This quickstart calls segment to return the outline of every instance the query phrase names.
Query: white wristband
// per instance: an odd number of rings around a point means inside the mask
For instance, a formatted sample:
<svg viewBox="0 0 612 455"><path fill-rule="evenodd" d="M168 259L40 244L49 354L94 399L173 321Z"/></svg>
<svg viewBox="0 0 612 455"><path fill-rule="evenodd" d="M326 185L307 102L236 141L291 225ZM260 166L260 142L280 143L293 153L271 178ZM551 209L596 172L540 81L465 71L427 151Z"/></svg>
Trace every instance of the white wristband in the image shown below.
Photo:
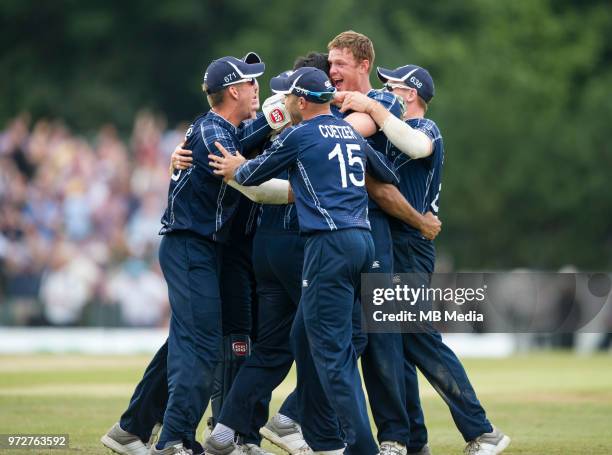
<svg viewBox="0 0 612 455"><path fill-rule="evenodd" d="M389 114L385 120L381 129L390 142L398 148L403 153L414 159L424 158L430 155L433 151L432 142L428 136L421 131L412 128L406 123L393 115Z"/></svg>
<svg viewBox="0 0 612 455"><path fill-rule="evenodd" d="M288 204L289 192L289 182L286 180L273 178L257 186L244 186L239 184L233 179L228 182L228 185L239 191L252 201L257 203L268 204L273 204L277 205Z"/></svg>

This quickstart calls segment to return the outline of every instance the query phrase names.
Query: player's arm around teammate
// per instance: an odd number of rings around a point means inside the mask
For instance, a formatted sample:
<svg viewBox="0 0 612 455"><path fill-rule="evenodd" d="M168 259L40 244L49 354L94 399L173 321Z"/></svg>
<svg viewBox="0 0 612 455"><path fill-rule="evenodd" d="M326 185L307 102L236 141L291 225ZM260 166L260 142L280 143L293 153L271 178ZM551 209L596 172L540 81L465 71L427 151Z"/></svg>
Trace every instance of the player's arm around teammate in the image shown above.
<svg viewBox="0 0 612 455"><path fill-rule="evenodd" d="M425 158L431 154L433 149L431 139L421 131L412 128L406 123L395 116L380 103L362 93L353 91L337 93L335 102L341 103L340 112L352 112L347 119L351 123L350 117L357 119L358 125L367 125L368 132L372 125L361 117L356 117L357 113L369 117L398 149L413 159ZM367 179L368 193L381 207L386 213L407 223L418 229L426 239L432 240L439 234L442 224L438 217L430 211L424 214L420 213L410 205L396 188L390 185L381 183L370 177Z"/></svg>
<svg viewBox="0 0 612 455"><path fill-rule="evenodd" d="M308 78L304 71L296 71L288 80L289 95L287 102L293 118L303 116L303 122L281 134L274 146L255 159L242 163L240 157L209 155L217 172L246 185L260 183L284 168L290 168L290 177L295 194L301 230L309 235L306 245L303 278L303 292L292 336L292 342L298 366L298 393L303 395L299 401L302 408L329 401L337 414L349 444L356 439L355 427L369 428L352 342L352 312L361 272L368 270L372 261L373 248L367 216L367 194L365 190L365 169L369 165L374 175L392 182L396 177L390 169L382 165L377 156L371 156L366 144L345 122L330 115L328 102L316 99L323 93L331 93L327 78L312 70ZM317 410L301 410L302 423L306 440L315 451L343 452L344 441L335 425L322 430L318 426L337 422L328 415L318 416ZM315 381L304 380L314 373L318 376L322 387L321 397L310 389ZM366 453L378 453L374 440ZM351 251L351 255L335 254L340 251ZM351 151L347 167L346 150ZM364 425L355 422L365 416ZM309 392L315 394L306 400Z"/></svg>
<svg viewBox="0 0 612 455"><path fill-rule="evenodd" d="M432 326L416 333L403 333L406 358L418 368L448 404L455 424L467 443L465 453L472 455L501 454L510 442L510 438L491 425L461 362ZM428 156L413 160L403 151L391 151L396 161L396 168L401 177L400 191L422 213L429 209L438 214L442 172L445 152L442 135L434 121L425 117L428 104L434 96L434 83L428 70L415 65L407 65L392 69L378 68L378 78L392 91L402 97L406 105L404 120L411 129L428 137L432 145L432 151ZM427 287L435 264L435 250L433 242L421 237L411 226L393 221L391 228L393 237L396 273L409 273ZM419 401L416 376L412 367L406 374L407 405L411 420L411 444L421 446L427 442L427 434Z"/></svg>
<svg viewBox="0 0 612 455"><path fill-rule="evenodd" d="M351 31L347 31L336 36L329 44L330 79L340 94L346 91L358 93L376 103L377 107L387 115L400 118L403 112L400 100L391 93L373 90L369 80L369 75L375 56L372 42L364 35ZM424 216L415 211L413 207L393 185L382 185L374 179L368 179L367 186L370 197L382 208L383 212L415 226L427 238L433 239L439 233L441 225L437 219L431 215ZM336 110L354 129L371 142L376 150L381 153L385 153L387 148L385 136L379 132L378 126L371 116L356 109L352 112L346 109L341 112ZM378 231L379 219L373 219L373 233ZM345 95L341 95L338 101L342 100ZM376 214L372 212L372 217L376 218Z"/></svg>

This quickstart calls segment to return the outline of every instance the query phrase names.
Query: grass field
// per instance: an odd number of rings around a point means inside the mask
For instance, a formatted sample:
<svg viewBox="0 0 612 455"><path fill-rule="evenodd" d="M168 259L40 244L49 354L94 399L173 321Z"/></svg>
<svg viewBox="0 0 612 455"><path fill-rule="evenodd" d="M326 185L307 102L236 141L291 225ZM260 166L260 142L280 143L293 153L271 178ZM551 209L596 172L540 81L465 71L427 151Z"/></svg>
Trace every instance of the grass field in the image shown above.
<svg viewBox="0 0 612 455"><path fill-rule="evenodd" d="M513 441L506 454L612 454L612 356L578 356L563 354L538 354L504 359L471 359L465 361L465 365L491 420L512 437ZM99 444L99 438L118 417L124 408L148 361L148 357L107 357L38 355L34 356L0 356L0 434L15 433L68 433L70 437L70 450L6 450L1 453L111 454ZM422 397L433 453L437 455L462 453L463 441L456 430L445 405L429 385L423 382ZM272 412L276 410L281 400L292 388L292 375L275 393Z"/></svg>

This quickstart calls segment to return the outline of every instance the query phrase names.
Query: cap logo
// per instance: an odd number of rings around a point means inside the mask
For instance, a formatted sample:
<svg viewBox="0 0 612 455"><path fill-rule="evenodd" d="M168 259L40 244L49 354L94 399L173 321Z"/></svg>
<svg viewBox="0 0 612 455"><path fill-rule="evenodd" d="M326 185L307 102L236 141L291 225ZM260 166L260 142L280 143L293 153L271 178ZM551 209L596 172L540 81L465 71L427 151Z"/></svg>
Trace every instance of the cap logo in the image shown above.
<svg viewBox="0 0 612 455"><path fill-rule="evenodd" d="M326 80L324 85L325 85L326 88L331 88L332 86L331 82L328 80Z"/></svg>
<svg viewBox="0 0 612 455"><path fill-rule="evenodd" d="M411 76L409 80L418 88L422 88L422 83L420 80L413 76Z"/></svg>

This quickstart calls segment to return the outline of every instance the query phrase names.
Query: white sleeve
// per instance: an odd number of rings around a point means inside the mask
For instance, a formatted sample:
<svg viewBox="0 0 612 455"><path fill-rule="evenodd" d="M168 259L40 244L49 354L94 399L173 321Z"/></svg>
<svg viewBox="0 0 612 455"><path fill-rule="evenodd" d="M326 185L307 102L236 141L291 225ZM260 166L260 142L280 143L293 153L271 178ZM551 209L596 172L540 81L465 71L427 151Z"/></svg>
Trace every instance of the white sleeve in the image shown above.
<svg viewBox="0 0 612 455"><path fill-rule="evenodd" d="M288 204L289 190L290 186L287 180L273 178L257 186L244 186L239 184L234 180L229 180L228 185L242 193L253 202L265 204L275 204L277 205Z"/></svg>
<svg viewBox="0 0 612 455"><path fill-rule="evenodd" d="M414 159L424 158L432 154L433 148L432 140L423 132L412 128L405 122L392 115L388 115L383 124L381 129L390 142L398 148L403 153Z"/></svg>

